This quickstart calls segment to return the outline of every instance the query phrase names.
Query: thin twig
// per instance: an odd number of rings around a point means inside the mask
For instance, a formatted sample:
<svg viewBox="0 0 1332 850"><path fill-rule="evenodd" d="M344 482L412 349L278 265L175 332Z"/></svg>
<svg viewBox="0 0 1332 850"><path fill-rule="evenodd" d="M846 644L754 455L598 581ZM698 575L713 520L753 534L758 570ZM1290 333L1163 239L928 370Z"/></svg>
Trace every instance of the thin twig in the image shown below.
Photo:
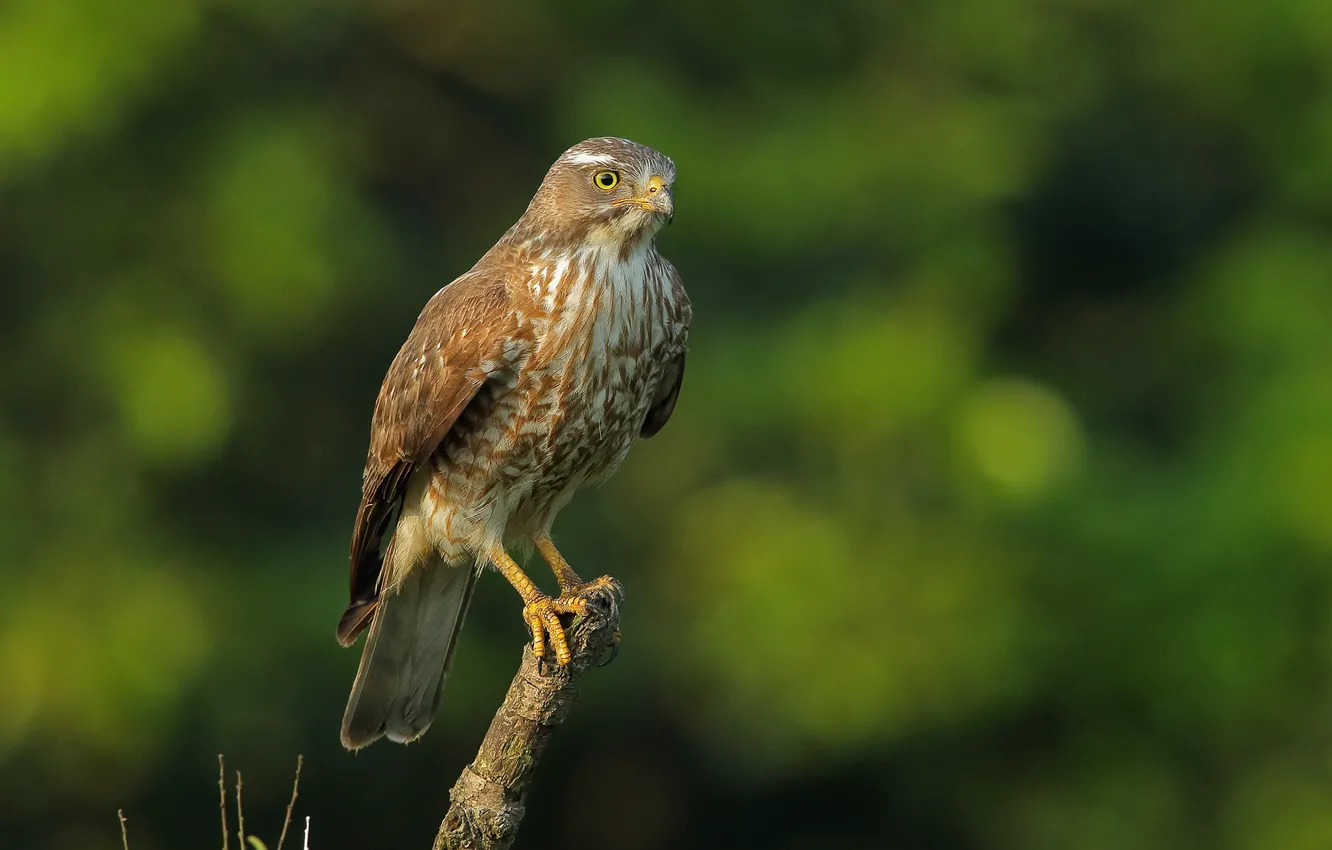
<svg viewBox="0 0 1332 850"><path fill-rule="evenodd" d="M525 812L525 798L537 766L556 726L565 720L578 695L578 678L614 646L618 636L619 588L598 598L566 633L573 657L569 665L542 664L526 645L520 667L481 744L476 758L464 771L450 792L450 806L438 833L432 850L509 850Z"/></svg>
<svg viewBox="0 0 1332 850"><path fill-rule="evenodd" d="M303 755L298 754L298 758L295 773L291 797L286 811L277 846L277 850L281 850L292 816L294 805L297 799L299 782L303 761Z"/></svg>
<svg viewBox="0 0 1332 850"><path fill-rule="evenodd" d="M222 850L228 850L228 829L226 805L225 772L224 758L222 754L218 754L219 772L219 778L218 782L220 802L220 811L223 842Z"/></svg>
<svg viewBox="0 0 1332 850"><path fill-rule="evenodd" d="M246 845L243 816L242 799L242 790L243 784L241 772L237 769L236 774L236 785L235 789L237 810L238 826L238 843L241 849L245 850Z"/></svg>
<svg viewBox="0 0 1332 850"><path fill-rule="evenodd" d="M307 815L305 819L305 825L303 845L303 850L309 850L310 816Z"/></svg>
<svg viewBox="0 0 1332 850"><path fill-rule="evenodd" d="M119 820L122 837L122 843L124 850L129 850L126 824L127 820L123 813L123 809L118 809L117 813Z"/></svg>

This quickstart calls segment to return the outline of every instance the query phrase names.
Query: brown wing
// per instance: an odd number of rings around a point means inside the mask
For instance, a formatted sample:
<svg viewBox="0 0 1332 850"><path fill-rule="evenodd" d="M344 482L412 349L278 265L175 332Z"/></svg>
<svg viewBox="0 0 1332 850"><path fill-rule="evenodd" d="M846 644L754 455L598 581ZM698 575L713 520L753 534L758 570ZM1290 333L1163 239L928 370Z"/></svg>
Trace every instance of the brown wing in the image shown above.
<svg viewBox="0 0 1332 850"><path fill-rule="evenodd" d="M379 548L394 509L401 500L413 470L427 461L485 382L498 371L510 366L504 353L516 335L516 321L502 276L474 271L443 288L427 304L390 367L379 392L372 421L370 446L363 477L363 492L354 527L351 544L350 605L338 624L338 641L349 645L365 625L374 609L382 563Z"/></svg>
<svg viewBox="0 0 1332 850"><path fill-rule="evenodd" d="M639 435L644 438L650 438L660 431L671 417L677 401L681 387L685 368L685 353L681 352L677 358L668 365L658 386L656 394L646 415Z"/></svg>

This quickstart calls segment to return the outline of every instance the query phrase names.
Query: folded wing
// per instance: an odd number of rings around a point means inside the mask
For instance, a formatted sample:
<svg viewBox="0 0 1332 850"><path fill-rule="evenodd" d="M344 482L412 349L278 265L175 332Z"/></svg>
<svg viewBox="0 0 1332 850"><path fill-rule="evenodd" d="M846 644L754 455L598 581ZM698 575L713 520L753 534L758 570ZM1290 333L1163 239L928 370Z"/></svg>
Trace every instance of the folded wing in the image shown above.
<svg viewBox="0 0 1332 850"><path fill-rule="evenodd" d="M372 421L370 446L363 476L363 490L351 541L350 603L337 628L338 641L348 646L369 622L379 592L382 567L380 545L413 471L431 457L481 387L501 370L513 368L505 353L512 349L518 326L503 278L476 269L440 290L424 307L414 327L392 363L379 392Z"/></svg>

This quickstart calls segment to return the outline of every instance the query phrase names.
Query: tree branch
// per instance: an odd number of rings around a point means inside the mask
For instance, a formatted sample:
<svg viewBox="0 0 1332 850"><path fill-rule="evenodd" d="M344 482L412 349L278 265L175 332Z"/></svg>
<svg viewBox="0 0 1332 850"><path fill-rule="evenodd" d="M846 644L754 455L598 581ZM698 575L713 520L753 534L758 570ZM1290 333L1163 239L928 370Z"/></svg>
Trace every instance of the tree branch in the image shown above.
<svg viewBox="0 0 1332 850"><path fill-rule="evenodd" d="M432 850L509 850L524 815L527 791L554 729L566 719L579 693L578 679L613 647L618 639L618 586L616 592L593 597L586 613L565 630L573 659L567 667L540 662L532 653L530 644L524 647L521 665L483 740L475 760L465 768L450 792L450 807L440 827Z"/></svg>

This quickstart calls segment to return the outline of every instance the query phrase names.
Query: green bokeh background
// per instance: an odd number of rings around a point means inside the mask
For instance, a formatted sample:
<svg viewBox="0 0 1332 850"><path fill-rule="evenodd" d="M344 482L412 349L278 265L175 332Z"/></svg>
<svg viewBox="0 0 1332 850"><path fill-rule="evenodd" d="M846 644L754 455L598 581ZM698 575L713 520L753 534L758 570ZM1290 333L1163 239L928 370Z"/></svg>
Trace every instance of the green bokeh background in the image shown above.
<svg viewBox="0 0 1332 850"><path fill-rule="evenodd" d="M452 782L477 746L526 640L515 593L494 575L482 581L439 718L422 744L343 753L336 728L358 656L332 640L346 594L345 556L374 393L423 301L473 262L521 211L550 161L584 136L628 135L676 159L678 216L660 241L695 299L690 369L673 423L636 450L611 484L578 498L556 526L560 542L583 574L616 573L628 588L621 659L595 675L539 774L520 848L921 848L925 850L1323 850L1332 845L1332 18L1325 0L1243 2L1096 0L587 3L252 0L6 0L0 21L0 846L12 848L118 848L117 807L127 810L132 850L217 846L216 753L245 772L246 824L274 845L296 753L307 756L297 817L312 816L312 848L428 847Z"/></svg>

